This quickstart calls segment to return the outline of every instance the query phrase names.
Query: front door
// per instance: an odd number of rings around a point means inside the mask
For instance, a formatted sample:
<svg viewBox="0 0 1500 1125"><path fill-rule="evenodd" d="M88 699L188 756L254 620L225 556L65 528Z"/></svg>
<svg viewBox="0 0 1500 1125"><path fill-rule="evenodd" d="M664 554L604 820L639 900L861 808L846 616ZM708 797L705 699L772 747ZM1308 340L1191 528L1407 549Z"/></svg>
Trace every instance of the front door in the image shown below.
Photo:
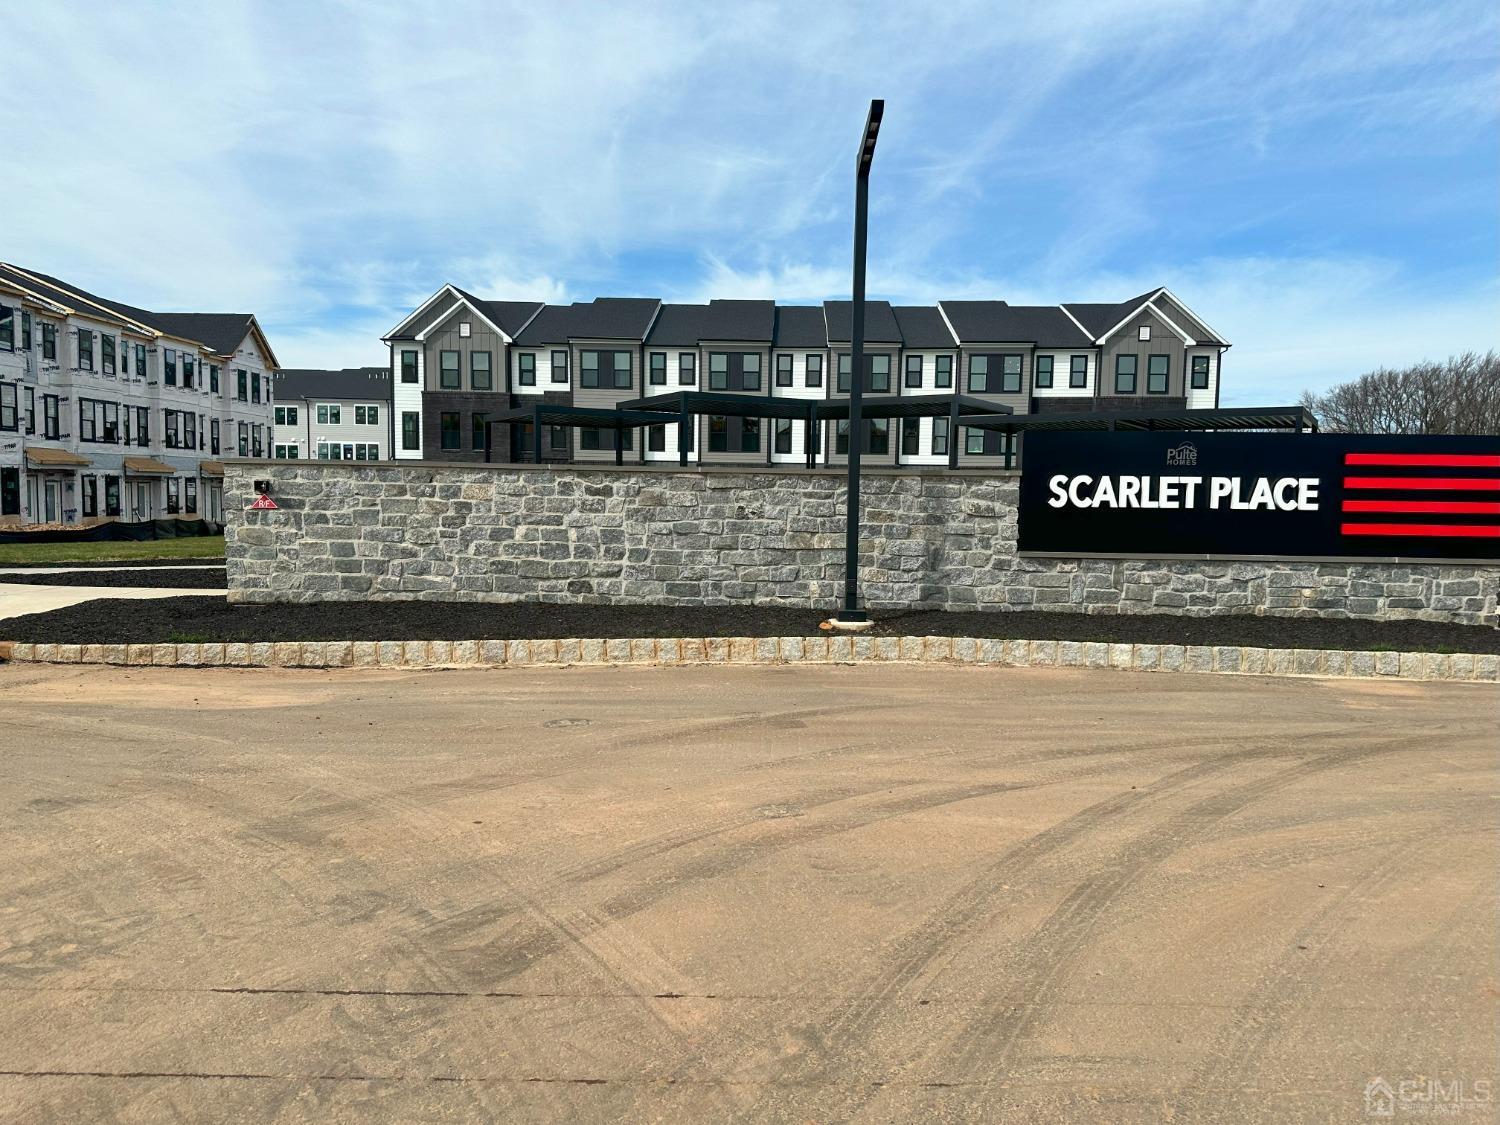
<svg viewBox="0 0 1500 1125"><path fill-rule="evenodd" d="M54 523L58 520L61 507L61 487L60 482L48 478L44 483L44 521L48 523Z"/></svg>
<svg viewBox="0 0 1500 1125"><path fill-rule="evenodd" d="M149 484L145 482L135 482L130 485L131 505L131 520L138 522L153 518L150 505Z"/></svg>

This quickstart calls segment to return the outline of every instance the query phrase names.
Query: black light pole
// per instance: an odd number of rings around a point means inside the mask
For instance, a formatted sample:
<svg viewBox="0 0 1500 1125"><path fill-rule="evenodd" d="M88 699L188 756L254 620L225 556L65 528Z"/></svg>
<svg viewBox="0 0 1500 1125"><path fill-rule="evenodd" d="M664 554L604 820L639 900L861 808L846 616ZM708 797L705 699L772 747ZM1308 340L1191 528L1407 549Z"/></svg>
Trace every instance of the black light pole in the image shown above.
<svg viewBox="0 0 1500 1125"><path fill-rule="evenodd" d="M868 617L859 604L858 581L858 559L860 512L860 475L862 444L862 410L866 256L869 174L884 108L883 99L872 99L857 158L851 322L851 370L849 415L845 593L843 606L834 620L835 626L868 627Z"/></svg>

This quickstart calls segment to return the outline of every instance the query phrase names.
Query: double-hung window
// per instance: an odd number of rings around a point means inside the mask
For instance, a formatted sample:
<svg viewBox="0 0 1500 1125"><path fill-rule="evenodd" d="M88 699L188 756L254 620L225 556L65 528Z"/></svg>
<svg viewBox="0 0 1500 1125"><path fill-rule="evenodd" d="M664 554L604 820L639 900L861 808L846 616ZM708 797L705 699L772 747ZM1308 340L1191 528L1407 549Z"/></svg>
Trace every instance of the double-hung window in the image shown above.
<svg viewBox="0 0 1500 1125"><path fill-rule="evenodd" d="M781 387L793 387L793 356L789 354L778 354L776 358L776 386ZM778 443L780 437L779 426L778 428Z"/></svg>
<svg viewBox="0 0 1500 1125"><path fill-rule="evenodd" d="M805 386L810 387L821 387L823 383L823 355L819 353L810 353L805 356Z"/></svg>
<svg viewBox="0 0 1500 1125"><path fill-rule="evenodd" d="M167 507L167 514L177 514L180 510L180 480L175 477L169 477L166 481Z"/></svg>
<svg viewBox="0 0 1500 1125"><path fill-rule="evenodd" d="M42 359L50 361L55 361L57 357L57 330L55 324L43 322L42 327Z"/></svg>
<svg viewBox="0 0 1500 1125"><path fill-rule="evenodd" d="M31 312L23 310L21 318L22 330L22 350L29 352L32 348L33 344L32 327L32 321Z"/></svg>
<svg viewBox="0 0 1500 1125"><path fill-rule="evenodd" d="M697 354L693 352L681 352L679 356L679 385L690 386L696 384L696 362Z"/></svg>
<svg viewBox="0 0 1500 1125"><path fill-rule="evenodd" d="M663 352L651 352L649 358L649 381L651 385L665 385L667 381L667 354Z"/></svg>
<svg viewBox="0 0 1500 1125"><path fill-rule="evenodd" d="M1051 389L1054 384L1054 356L1045 354L1034 356L1034 386L1039 389Z"/></svg>
<svg viewBox="0 0 1500 1125"><path fill-rule="evenodd" d="M729 357L727 353L710 353L709 378L709 390L727 390L729 386ZM711 440L710 449L715 449Z"/></svg>
<svg viewBox="0 0 1500 1125"><path fill-rule="evenodd" d="M238 424L238 455L241 457L248 457L250 445L249 440L249 425L243 421Z"/></svg>
<svg viewBox="0 0 1500 1125"><path fill-rule="evenodd" d="M907 355L905 359L905 375L904 384L906 388L921 389L923 381L923 358L919 355ZM904 447L904 436L903 439L903 453L907 452ZM915 452L914 448L911 452Z"/></svg>
<svg viewBox="0 0 1500 1125"><path fill-rule="evenodd" d="M526 386L534 386L536 382L536 354L523 352L518 354L518 361L517 376L519 385Z"/></svg>
<svg viewBox="0 0 1500 1125"><path fill-rule="evenodd" d="M60 397L56 395L43 395L43 436L47 439L55 440L60 438Z"/></svg>
<svg viewBox="0 0 1500 1125"><path fill-rule="evenodd" d="M402 414L402 450L416 450L420 448L420 417L419 412L405 410Z"/></svg>
<svg viewBox="0 0 1500 1125"><path fill-rule="evenodd" d="M94 371L93 332L86 330L79 330L77 337L78 345L78 367L82 370Z"/></svg>
<svg viewBox="0 0 1500 1125"><path fill-rule="evenodd" d="M932 431L931 452L935 455L947 455L949 451L949 435L950 419L941 417L933 417L932 422Z"/></svg>
<svg viewBox="0 0 1500 1125"><path fill-rule="evenodd" d="M1088 355L1071 355L1070 362L1069 387L1075 389L1085 388L1088 384Z"/></svg>
<svg viewBox="0 0 1500 1125"><path fill-rule="evenodd" d="M181 443L180 434L180 419L179 412L172 410L165 410L164 415L165 444L167 448L172 449L179 448Z"/></svg>
<svg viewBox="0 0 1500 1125"><path fill-rule="evenodd" d="M35 408L35 389L28 386L25 390L25 433L34 435L36 431Z"/></svg>
<svg viewBox="0 0 1500 1125"><path fill-rule="evenodd" d="M779 454L790 454L792 450L793 419L775 419L774 451Z"/></svg>
<svg viewBox="0 0 1500 1125"><path fill-rule="evenodd" d="M1021 353L998 353L994 354L978 354L969 356L969 388L971 393L1019 393L1021 389L1024 357Z"/></svg>
<svg viewBox="0 0 1500 1125"><path fill-rule="evenodd" d="M15 344L15 325L14 318L15 310L8 306L0 306L0 349L8 351L14 350Z"/></svg>
<svg viewBox="0 0 1500 1125"><path fill-rule="evenodd" d="M17 386L11 383L0 383L0 430L10 431L14 432L19 428Z"/></svg>
<svg viewBox="0 0 1500 1125"><path fill-rule="evenodd" d="M211 453L216 455L220 453L221 447L221 437L220 426L221 424L219 419L212 419L210 429Z"/></svg>
<svg viewBox="0 0 1500 1125"><path fill-rule="evenodd" d="M1208 389L1210 377L1210 357L1206 355L1196 355L1191 358L1191 389L1201 390Z"/></svg>
<svg viewBox="0 0 1500 1125"><path fill-rule="evenodd" d="M602 387L600 372L600 352L592 350L585 350L580 352L580 386L584 388L598 388Z"/></svg>
<svg viewBox="0 0 1500 1125"><path fill-rule="evenodd" d="M1169 388L1170 374L1170 356L1163 354L1153 354L1148 356L1147 383L1147 392L1151 394L1166 394Z"/></svg>
<svg viewBox="0 0 1500 1125"><path fill-rule="evenodd" d="M470 355L471 381L471 390L493 390L493 376L491 362L491 351L472 351Z"/></svg>
<svg viewBox="0 0 1500 1125"><path fill-rule="evenodd" d="M476 411L471 414L471 448L476 451L485 449L488 418L488 412Z"/></svg>
<svg viewBox="0 0 1500 1125"><path fill-rule="evenodd" d="M1117 354L1115 365L1115 393L1122 395L1135 395L1137 385L1138 356L1132 353Z"/></svg>
<svg viewBox="0 0 1500 1125"><path fill-rule="evenodd" d="M134 411L135 416L134 429L134 438L136 446L145 447L150 445L150 412L147 406L135 406ZM213 423L213 453L218 454L218 423L216 419Z"/></svg>
<svg viewBox="0 0 1500 1125"><path fill-rule="evenodd" d="M722 452L728 450L728 419L724 416L710 415L708 421L708 448L710 452Z"/></svg>
<svg viewBox="0 0 1500 1125"><path fill-rule="evenodd" d="M215 364L209 364L209 391L214 394L220 393L220 367ZM144 347L138 347L138 374L144 370Z"/></svg>
<svg viewBox="0 0 1500 1125"><path fill-rule="evenodd" d="M848 393L851 389L852 356L848 353L840 353L837 358L837 392Z"/></svg>
<svg viewBox="0 0 1500 1125"><path fill-rule="evenodd" d="M400 377L402 383L417 383L419 378L418 369L418 351L414 349L403 349L400 354Z"/></svg>
<svg viewBox="0 0 1500 1125"><path fill-rule="evenodd" d="M938 388L951 388L953 384L953 355L940 355L935 358L935 374L934 385Z"/></svg>
<svg viewBox="0 0 1500 1125"><path fill-rule="evenodd" d="M740 418L740 452L760 452L760 438L761 420L757 418L744 417Z"/></svg>
<svg viewBox="0 0 1500 1125"><path fill-rule="evenodd" d="M195 364L194 357L184 352L182 356L182 386L187 389L193 389L195 385Z"/></svg>
<svg viewBox="0 0 1500 1125"><path fill-rule="evenodd" d="M568 352L564 348L551 351L551 381L555 384L564 384L568 382Z"/></svg>
<svg viewBox="0 0 1500 1125"><path fill-rule="evenodd" d="M163 380L166 385L177 386L177 353L175 349L163 349Z"/></svg>
<svg viewBox="0 0 1500 1125"><path fill-rule="evenodd" d="M197 514L197 479L193 477L184 478L183 487L183 506L185 514Z"/></svg>
<svg viewBox="0 0 1500 1125"><path fill-rule="evenodd" d="M654 425L647 428L647 449L651 452L665 452L666 444L666 425Z"/></svg>
<svg viewBox="0 0 1500 1125"><path fill-rule="evenodd" d="M461 448L460 413L456 411L440 412L440 447L444 450L456 450Z"/></svg>
<svg viewBox="0 0 1500 1125"><path fill-rule="evenodd" d="M761 386L761 355L754 353L746 353L741 356L741 389L748 391L759 391ZM758 420L756 420L756 433L757 449L759 448L758 435Z"/></svg>
<svg viewBox="0 0 1500 1125"><path fill-rule="evenodd" d="M243 369L236 369L237 383L236 390L237 392L236 397L238 401L243 402L248 401L248 377L247 372Z"/></svg>
<svg viewBox="0 0 1500 1125"><path fill-rule="evenodd" d="M613 386L617 389L630 389L632 385L632 376L631 353L627 351L615 351L613 355Z"/></svg>
<svg viewBox="0 0 1500 1125"><path fill-rule="evenodd" d="M439 385L441 389L456 390L461 388L460 353L456 350L441 350L440 355L440 370Z"/></svg>
<svg viewBox="0 0 1500 1125"><path fill-rule="evenodd" d="M117 373L116 352L116 339L113 335L100 333L101 372L107 376L113 376Z"/></svg>
<svg viewBox="0 0 1500 1125"><path fill-rule="evenodd" d="M876 354L869 356L870 372L870 381L869 390L876 393L888 393L891 388L891 356L887 354Z"/></svg>

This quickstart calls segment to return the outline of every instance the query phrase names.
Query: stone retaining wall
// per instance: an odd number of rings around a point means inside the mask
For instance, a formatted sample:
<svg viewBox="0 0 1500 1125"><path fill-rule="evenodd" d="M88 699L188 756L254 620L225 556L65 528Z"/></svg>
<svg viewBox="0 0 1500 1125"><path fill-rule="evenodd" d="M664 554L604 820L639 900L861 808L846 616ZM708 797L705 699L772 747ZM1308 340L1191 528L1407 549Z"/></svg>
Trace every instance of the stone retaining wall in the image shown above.
<svg viewBox="0 0 1500 1125"><path fill-rule="evenodd" d="M227 574L230 600L251 603L411 599L702 604L751 603L833 608L840 600L843 569L843 476L831 471L655 470L582 466L549 467L280 461L228 463L225 480ZM1282 614L1496 623L1500 567L1427 564L1360 564L1020 558L1015 553L1017 473L927 473L876 470L864 479L862 587L869 608L1037 609L1099 613ZM279 511L247 512L254 479L268 477Z"/></svg>

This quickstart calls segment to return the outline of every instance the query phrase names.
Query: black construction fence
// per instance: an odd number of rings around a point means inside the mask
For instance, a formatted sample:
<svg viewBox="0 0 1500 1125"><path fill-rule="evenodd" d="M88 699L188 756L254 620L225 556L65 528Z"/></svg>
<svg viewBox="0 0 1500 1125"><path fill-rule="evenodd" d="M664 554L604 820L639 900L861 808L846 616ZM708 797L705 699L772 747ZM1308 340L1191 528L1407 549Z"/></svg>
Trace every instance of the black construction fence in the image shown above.
<svg viewBox="0 0 1500 1125"><path fill-rule="evenodd" d="M109 542L114 541L146 541L221 535L223 531L223 524L201 519L186 519L169 518L134 522L109 521L86 527L51 530L11 530L0 528L0 544Z"/></svg>

